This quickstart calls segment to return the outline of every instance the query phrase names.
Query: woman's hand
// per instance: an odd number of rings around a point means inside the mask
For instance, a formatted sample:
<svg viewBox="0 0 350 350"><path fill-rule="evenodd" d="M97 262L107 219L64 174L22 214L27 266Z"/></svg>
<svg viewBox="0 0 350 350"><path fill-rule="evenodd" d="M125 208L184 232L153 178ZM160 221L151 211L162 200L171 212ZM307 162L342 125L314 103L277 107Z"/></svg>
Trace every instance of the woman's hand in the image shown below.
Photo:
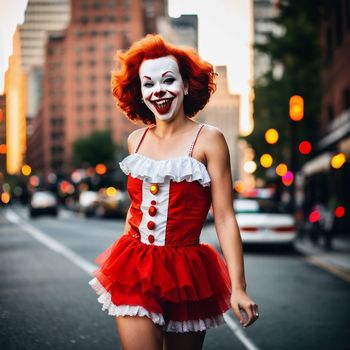
<svg viewBox="0 0 350 350"><path fill-rule="evenodd" d="M231 306L234 313L237 318L242 326L247 327L249 326L257 320L259 316L258 305L248 296L244 290L238 290L232 292L231 300Z"/></svg>

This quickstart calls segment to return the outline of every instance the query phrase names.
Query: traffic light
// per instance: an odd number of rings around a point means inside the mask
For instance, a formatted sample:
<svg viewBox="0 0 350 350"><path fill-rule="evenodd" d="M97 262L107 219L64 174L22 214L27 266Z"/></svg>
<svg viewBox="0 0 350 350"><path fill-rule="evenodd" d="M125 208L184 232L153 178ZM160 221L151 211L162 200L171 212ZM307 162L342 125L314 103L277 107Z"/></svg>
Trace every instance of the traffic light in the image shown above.
<svg viewBox="0 0 350 350"><path fill-rule="evenodd" d="M289 114L290 118L294 121L299 121L303 119L304 115L304 100L301 96L297 95L294 95L290 98L289 103Z"/></svg>

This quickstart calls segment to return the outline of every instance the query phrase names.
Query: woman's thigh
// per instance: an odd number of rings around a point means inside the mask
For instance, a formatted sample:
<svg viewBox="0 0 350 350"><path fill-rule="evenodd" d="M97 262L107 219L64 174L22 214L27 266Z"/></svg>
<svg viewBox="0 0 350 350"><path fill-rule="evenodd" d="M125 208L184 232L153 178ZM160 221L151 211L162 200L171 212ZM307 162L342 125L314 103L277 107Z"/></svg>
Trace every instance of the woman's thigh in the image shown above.
<svg viewBox="0 0 350 350"><path fill-rule="evenodd" d="M202 348L205 336L206 331L202 331L198 332L188 332L184 333L166 332L163 333L164 336L163 341L163 350L201 350Z"/></svg>
<svg viewBox="0 0 350 350"><path fill-rule="evenodd" d="M116 316L116 322L120 340L123 350L143 350L147 349L154 350L162 350L162 328L154 324L151 319L147 317L127 316Z"/></svg>

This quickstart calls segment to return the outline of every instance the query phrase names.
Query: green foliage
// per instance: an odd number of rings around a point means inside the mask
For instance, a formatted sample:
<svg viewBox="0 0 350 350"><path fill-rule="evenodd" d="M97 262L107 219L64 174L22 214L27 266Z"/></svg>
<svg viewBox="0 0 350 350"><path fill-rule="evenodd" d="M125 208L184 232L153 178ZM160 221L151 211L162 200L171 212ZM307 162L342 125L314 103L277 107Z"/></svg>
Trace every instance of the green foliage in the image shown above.
<svg viewBox="0 0 350 350"><path fill-rule="evenodd" d="M282 161L289 163L292 152L298 152L297 147L299 141L306 138L312 142L317 139L317 121L320 111L320 39L319 26L325 1L319 0L311 0L307 1L299 0L288 1L282 0L280 4L280 12L278 17L273 21L282 28L283 35L269 34L265 44L255 44L256 49L268 55L271 61L271 68L262 78L255 82L255 98L254 105L255 127L254 132L246 138L255 150L257 161L261 154L267 152L271 153L275 160L275 164ZM293 94L301 95L304 99L304 119L297 123L289 121L289 99ZM276 128L281 136L276 145L267 145L264 139L264 133L270 127ZM281 76L277 76L273 72L275 65L283 66L283 72ZM295 136L294 148L291 147L291 128L295 128L294 132ZM262 176L265 171L260 168L257 175ZM299 159L299 166L307 158Z"/></svg>
<svg viewBox="0 0 350 350"><path fill-rule="evenodd" d="M119 153L125 152L121 146L118 146L113 143L111 132L108 130L104 131L97 131L93 132L90 136L84 138L80 138L76 139L73 145L73 162L75 166L79 167L85 164L92 166L94 166L99 163L107 164L113 161L117 158Z"/></svg>

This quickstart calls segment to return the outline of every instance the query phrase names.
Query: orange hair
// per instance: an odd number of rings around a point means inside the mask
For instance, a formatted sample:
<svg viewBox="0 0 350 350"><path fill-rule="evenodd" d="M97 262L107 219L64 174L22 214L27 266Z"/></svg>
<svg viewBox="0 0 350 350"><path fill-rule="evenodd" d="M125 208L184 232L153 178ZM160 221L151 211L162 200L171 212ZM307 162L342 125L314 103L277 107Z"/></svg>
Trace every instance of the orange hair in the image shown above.
<svg viewBox="0 0 350 350"><path fill-rule="evenodd" d="M174 56L178 63L180 73L184 81L188 81L189 89L188 93L184 99L184 112L187 117L192 117L207 104L211 95L216 89L214 78L213 66L209 63L201 59L194 49L176 47L166 42L160 35L149 34L133 44L127 52L117 51L117 60L119 64L119 70L113 72L111 82L113 95L117 100L117 104L125 113L130 120L142 120L144 124L155 124L155 119L154 115L142 101L141 89L141 85L139 77L139 67L144 60L157 58L170 55Z"/></svg>

